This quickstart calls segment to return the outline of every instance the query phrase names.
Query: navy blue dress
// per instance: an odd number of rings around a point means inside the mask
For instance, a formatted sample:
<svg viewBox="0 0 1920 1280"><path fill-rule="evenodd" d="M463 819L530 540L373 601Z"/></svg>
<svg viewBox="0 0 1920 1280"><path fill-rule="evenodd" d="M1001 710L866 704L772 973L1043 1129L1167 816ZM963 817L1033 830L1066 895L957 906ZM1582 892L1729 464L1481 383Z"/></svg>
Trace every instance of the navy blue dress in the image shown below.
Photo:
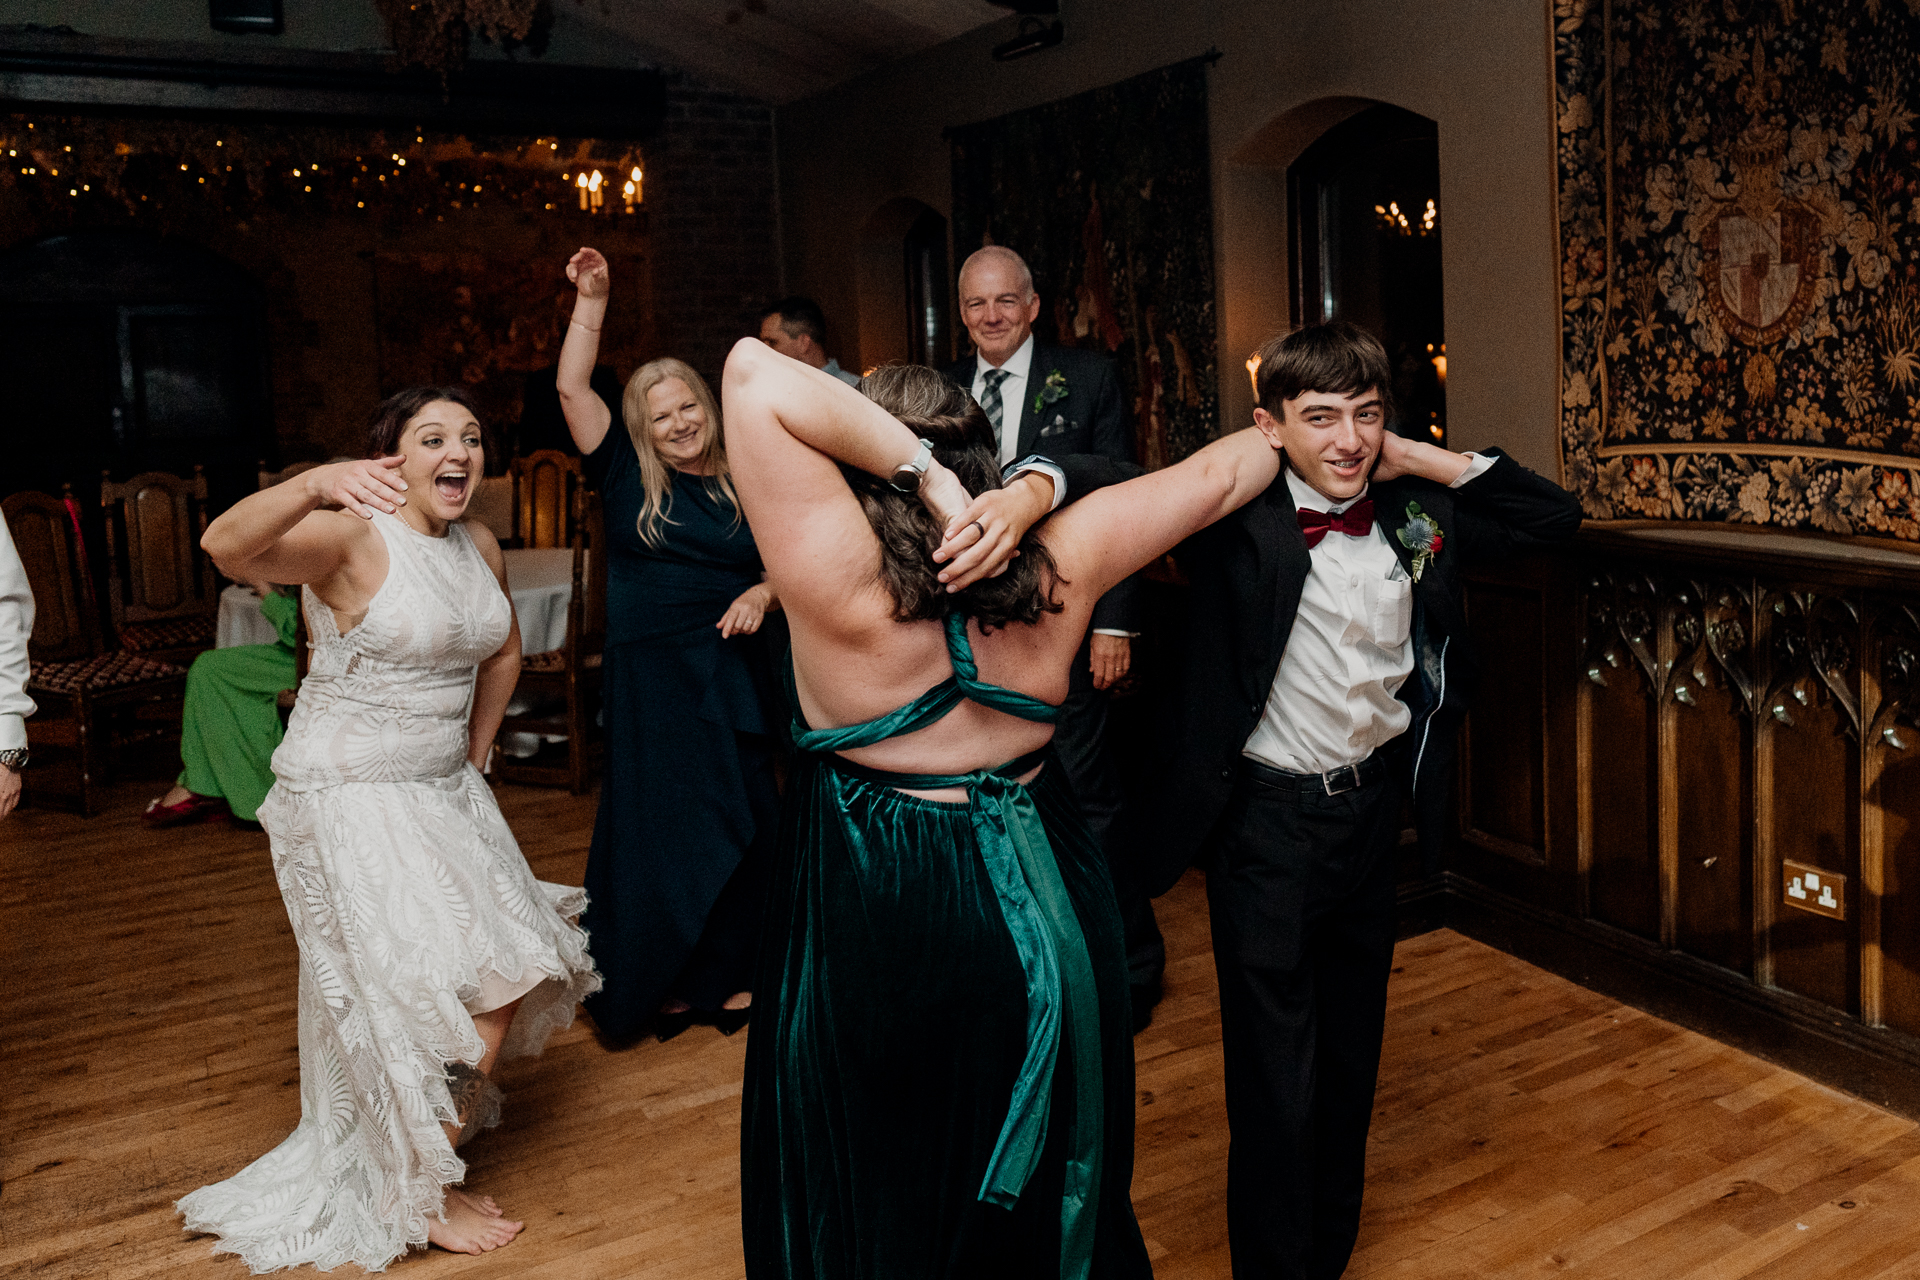
<svg viewBox="0 0 1920 1280"><path fill-rule="evenodd" d="M603 496L608 559L607 636L603 676L607 744L606 767L586 875L591 950L605 984L585 1005L601 1032L618 1042L644 1035L663 1001L677 998L702 1011L716 1011L730 995L749 989L764 904L764 867L780 821L770 736L777 725L765 634L723 639L715 626L734 599L761 580L762 564L744 519L700 477L676 473L660 546L647 547L636 527L645 494L631 438L616 423L585 463L590 482Z"/></svg>

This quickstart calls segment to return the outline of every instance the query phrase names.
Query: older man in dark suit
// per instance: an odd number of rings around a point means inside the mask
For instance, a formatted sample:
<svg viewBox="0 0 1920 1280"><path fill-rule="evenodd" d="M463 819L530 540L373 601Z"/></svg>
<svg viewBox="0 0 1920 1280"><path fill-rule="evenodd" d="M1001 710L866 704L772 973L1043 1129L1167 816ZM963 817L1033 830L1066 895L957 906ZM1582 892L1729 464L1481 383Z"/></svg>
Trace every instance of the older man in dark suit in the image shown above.
<svg viewBox="0 0 1920 1280"><path fill-rule="evenodd" d="M973 253L961 267L958 283L962 319L977 351L949 368L947 375L973 395L995 427L1003 468L1029 455L1096 455L1127 464L1134 461L1125 403L1112 360L1097 352L1038 344L1032 327L1041 307L1027 263L1009 248L990 246ZM1165 952L1149 901L1133 868L1115 860L1108 834L1123 801L1117 776L1106 748L1107 690L1129 671L1132 639L1139 633L1138 581L1129 579L1103 597L1094 611L1089 637L1074 665L1064 718L1057 728L1053 745L1079 797L1088 826L1106 851L1126 922L1136 1032L1146 1025L1159 992Z"/></svg>

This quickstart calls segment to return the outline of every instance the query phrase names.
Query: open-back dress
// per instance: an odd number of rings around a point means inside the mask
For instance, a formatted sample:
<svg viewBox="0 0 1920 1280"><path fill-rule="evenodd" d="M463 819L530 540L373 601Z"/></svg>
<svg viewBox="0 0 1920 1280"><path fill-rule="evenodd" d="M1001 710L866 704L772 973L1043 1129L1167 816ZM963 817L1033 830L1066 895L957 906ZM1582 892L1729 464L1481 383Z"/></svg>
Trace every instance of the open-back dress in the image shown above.
<svg viewBox="0 0 1920 1280"><path fill-rule="evenodd" d="M427 1238L427 1219L442 1212L445 1185L460 1182L466 1169L440 1126L457 1118L449 1089L448 1064L478 1062L485 1049L472 1018L522 997L501 1057L536 1053L599 982L575 918L586 905L581 889L536 881L481 774L466 760L477 664L499 650L511 630L511 604L460 523L436 539L383 512L372 518L387 547L390 568L361 622L341 636L328 606L304 591L314 653L285 737L272 759L277 781L259 810L299 953L298 1003L301 1121L286 1141L226 1181L202 1188L177 1202L189 1230L217 1233L216 1251L237 1253L255 1273L308 1263L324 1270L348 1261L375 1272Z"/></svg>
<svg viewBox="0 0 1920 1280"><path fill-rule="evenodd" d="M1123 933L1108 874L1060 769L1049 764L1026 786L1016 780L1051 756L1047 749L968 775L911 775L872 770L834 754L925 728L965 699L1032 721L1053 722L1057 707L978 680L964 615L945 621L952 676L903 708L859 725L812 731L795 715L799 764L790 793L758 974L743 1107L743 1227L749 1280L979 1280L1134 1280L1152 1273L1130 1202L1134 1076ZM900 789L966 788L964 803L908 795Z"/></svg>

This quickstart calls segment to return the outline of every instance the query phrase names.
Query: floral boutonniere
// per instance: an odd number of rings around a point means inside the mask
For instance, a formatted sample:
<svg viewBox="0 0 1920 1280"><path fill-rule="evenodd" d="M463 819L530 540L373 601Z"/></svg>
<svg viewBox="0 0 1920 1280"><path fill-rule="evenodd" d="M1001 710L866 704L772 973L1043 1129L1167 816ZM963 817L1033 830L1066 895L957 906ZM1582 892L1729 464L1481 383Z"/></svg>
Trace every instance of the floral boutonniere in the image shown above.
<svg viewBox="0 0 1920 1280"><path fill-rule="evenodd" d="M1429 563L1442 551L1443 535L1436 521L1422 511L1417 503L1409 502L1406 508L1407 523L1396 534L1401 544L1414 554L1410 572L1413 580L1418 583Z"/></svg>
<svg viewBox="0 0 1920 1280"><path fill-rule="evenodd" d="M1053 369L1047 376L1039 390L1034 395L1033 408L1036 413L1042 410L1044 406L1053 404L1069 396L1069 389L1063 373L1058 369Z"/></svg>

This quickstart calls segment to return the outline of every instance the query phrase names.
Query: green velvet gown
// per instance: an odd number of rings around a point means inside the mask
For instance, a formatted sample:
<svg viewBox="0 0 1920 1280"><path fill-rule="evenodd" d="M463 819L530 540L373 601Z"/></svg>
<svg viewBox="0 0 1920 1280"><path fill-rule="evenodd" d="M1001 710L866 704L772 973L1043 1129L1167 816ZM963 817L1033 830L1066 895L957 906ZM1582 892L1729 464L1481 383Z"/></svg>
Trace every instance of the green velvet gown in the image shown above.
<svg viewBox="0 0 1920 1280"><path fill-rule="evenodd" d="M991 770L956 776L890 774L860 767L832 754L923 728L966 698L1021 717L1051 722L1057 708L977 680L963 616L949 617L947 635L955 675L906 707L866 724L817 732L795 723L799 762L791 785L757 978L743 1108L743 1223L748 1280L1132 1280L1152 1274L1130 1201L1134 1076L1122 927L1104 863L1059 768L1050 762L1029 787L1012 781L1051 755L1042 751ZM899 788L967 787L967 803L940 802L904 795Z"/></svg>

